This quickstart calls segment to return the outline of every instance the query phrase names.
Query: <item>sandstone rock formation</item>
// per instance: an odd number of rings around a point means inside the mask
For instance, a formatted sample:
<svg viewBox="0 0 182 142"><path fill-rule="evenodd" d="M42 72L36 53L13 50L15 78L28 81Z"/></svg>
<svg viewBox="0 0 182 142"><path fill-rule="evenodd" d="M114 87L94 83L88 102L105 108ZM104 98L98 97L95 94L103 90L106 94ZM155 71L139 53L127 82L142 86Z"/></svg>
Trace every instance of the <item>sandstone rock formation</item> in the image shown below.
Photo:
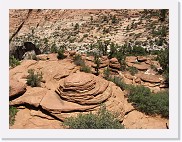
<svg viewBox="0 0 182 142"><path fill-rule="evenodd" d="M107 109L113 112L119 112L119 119L122 121L125 112L123 107L124 95L121 89L111 82L109 82L102 78L95 75L77 71L77 73L74 66L69 59L59 61L53 61L41 60L32 62L28 60L23 61L20 66L18 66L10 70L10 78L14 79L16 76L18 80L26 82L24 78L27 74L28 69L33 69L43 73L44 82L42 82L41 87L26 87L27 91L23 94L10 102L10 105L32 107L31 109L35 108L39 110L34 111L34 116L30 117L36 122L33 123L39 122L40 118L44 117L44 122L47 117L50 116L59 120L60 121L64 121L64 119L71 116L75 116L81 112L83 113L87 113L91 111L95 112L99 109L101 104L105 103ZM48 113L48 116L44 116L37 111L42 111ZM23 126L19 126L19 121L14 125L18 127L25 127ZM28 126L33 127L33 125L28 123L26 129ZM29 115L28 111L25 115ZM36 124L36 128L38 128L38 124ZM17 70L19 73L17 77ZM20 115L16 117L21 117ZM46 125L42 127L47 127Z"/></svg>
<svg viewBox="0 0 182 142"><path fill-rule="evenodd" d="M10 97L23 94L26 92L26 86L28 86L24 83L20 82L16 80L10 80L10 91L9 95Z"/></svg>
<svg viewBox="0 0 182 142"><path fill-rule="evenodd" d="M168 30L166 27L166 36L162 37L163 41L163 46L156 45L160 35L150 35L156 31L161 30L161 23L155 14L161 12L158 10L151 10L147 15L145 10L53 10L45 10L35 9L33 10L10 10L10 55L14 56L21 61L21 65L10 69L10 105L17 107L19 111L16 116L15 124L10 128L26 128L24 129L33 128L48 128L55 129L66 128L62 124L66 117L75 116L80 113L85 114L91 112L95 113L99 108L101 104L105 104L107 109L114 113L116 112L120 121L124 124L126 128L165 128L165 123L169 123L167 119L163 119L159 117L151 117L135 110L133 106L127 102L127 90L123 91L113 83L102 78L105 68L109 69L111 77L121 76L125 84L142 85L148 87L151 91L156 92L163 90L167 87L162 76L157 74L161 67L155 55L143 56L130 56L126 57L126 71L121 71L121 66L117 58L109 59L106 55L99 58L100 62L99 69L99 75L95 77L97 65L94 62L94 57L92 53L107 55L111 57L115 56L113 50L116 46L116 50L120 52L120 47L131 46L129 47L139 46L149 50L155 50L168 48ZM26 85L27 78L29 69L32 69L39 73L43 73L43 79L40 84L40 87L31 87ZM79 53L86 64L91 70L92 74L84 73L79 71L80 67L73 64L73 57ZM63 48L65 49L64 56L67 58L63 60L57 60L57 53L50 53ZM168 13L167 11L166 18L163 22L162 26L168 27L169 23ZM130 67L134 67L139 71L133 75L130 71ZM36 55L36 60L21 60L24 59L29 59L33 54ZM132 51L126 51L131 54Z"/></svg>

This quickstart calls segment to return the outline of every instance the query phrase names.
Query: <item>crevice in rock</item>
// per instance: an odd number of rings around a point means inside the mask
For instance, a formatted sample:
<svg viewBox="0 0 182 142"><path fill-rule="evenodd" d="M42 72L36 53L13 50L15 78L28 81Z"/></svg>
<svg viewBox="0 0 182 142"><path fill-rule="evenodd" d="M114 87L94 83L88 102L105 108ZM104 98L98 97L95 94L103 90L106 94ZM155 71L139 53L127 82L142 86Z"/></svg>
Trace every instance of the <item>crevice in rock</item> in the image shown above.
<svg viewBox="0 0 182 142"><path fill-rule="evenodd" d="M9 101L10 101L14 100L18 98L24 94L24 91L23 93L19 93L19 94L13 96L9 96Z"/></svg>
<svg viewBox="0 0 182 142"><path fill-rule="evenodd" d="M132 109L129 111L125 112L124 116L125 115L127 115L131 112L137 109Z"/></svg>
<svg viewBox="0 0 182 142"><path fill-rule="evenodd" d="M44 110L40 105L37 107L34 106L27 103L24 104L12 105L16 107L23 106L30 110L41 111L42 113L47 115L55 119L56 120L63 122L62 120L57 117L53 115L48 111Z"/></svg>

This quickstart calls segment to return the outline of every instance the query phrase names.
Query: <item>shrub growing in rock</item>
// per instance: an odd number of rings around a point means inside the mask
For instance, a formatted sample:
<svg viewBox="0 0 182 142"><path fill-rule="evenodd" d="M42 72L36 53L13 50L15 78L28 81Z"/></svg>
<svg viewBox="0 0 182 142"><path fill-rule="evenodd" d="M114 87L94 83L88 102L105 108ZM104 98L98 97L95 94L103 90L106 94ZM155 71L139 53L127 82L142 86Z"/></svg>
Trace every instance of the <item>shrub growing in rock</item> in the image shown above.
<svg viewBox="0 0 182 142"><path fill-rule="evenodd" d="M12 125L14 124L15 120L15 115L16 115L18 111L16 107L10 106L9 107L9 124Z"/></svg>
<svg viewBox="0 0 182 142"><path fill-rule="evenodd" d="M114 83L123 90L124 90L128 87L127 86L123 81L122 78L114 76L115 77L109 77L108 80L113 82Z"/></svg>
<svg viewBox="0 0 182 142"><path fill-rule="evenodd" d="M31 86L32 87L40 87L41 83L40 85L42 78L43 80L42 73L38 73L37 71L36 75L33 69L29 69L31 70L28 70L29 75L27 77L27 85Z"/></svg>
<svg viewBox="0 0 182 142"><path fill-rule="evenodd" d="M80 67L80 71L82 72L91 73L91 70L89 66L83 65Z"/></svg>
<svg viewBox="0 0 182 142"><path fill-rule="evenodd" d="M162 68L161 74L162 73L166 80L166 82L169 82L169 49L168 48L164 50L162 50L160 51L157 57L157 59L159 62Z"/></svg>
<svg viewBox="0 0 182 142"><path fill-rule="evenodd" d="M107 111L105 106L101 106L101 107L97 113L95 114L91 113L91 112L88 114L80 114L76 116L78 117L71 117L66 119L64 123L67 127L68 125L70 129L123 129L124 127L119 121L116 116L117 115L113 115L111 112Z"/></svg>
<svg viewBox="0 0 182 142"><path fill-rule="evenodd" d="M73 59L75 65L80 66L80 71L82 72L91 73L91 68L90 67L85 65L85 61L82 59L81 55L77 54L79 55L75 55Z"/></svg>
<svg viewBox="0 0 182 142"><path fill-rule="evenodd" d="M94 62L96 65L95 69L97 77L99 74L99 70L101 61L100 60L98 55L95 55L94 58Z"/></svg>
<svg viewBox="0 0 182 142"><path fill-rule="evenodd" d="M59 59L63 59L67 57L64 55L64 49L62 49L58 50L57 54L58 52L57 58Z"/></svg>
<svg viewBox="0 0 182 142"><path fill-rule="evenodd" d="M50 52L51 50L51 53L57 53L58 52L58 48L55 43L51 46Z"/></svg>
<svg viewBox="0 0 182 142"><path fill-rule="evenodd" d="M14 56L10 56L9 61L9 65L14 68L15 67L18 65L20 65L19 59L18 61Z"/></svg>
<svg viewBox="0 0 182 142"><path fill-rule="evenodd" d="M132 66L133 67L128 67L127 69L130 73L130 74L134 76L137 72L138 74L138 69L137 68Z"/></svg>
<svg viewBox="0 0 182 142"><path fill-rule="evenodd" d="M108 67L104 69L103 76L106 80L108 80L110 76L110 71Z"/></svg>
<svg viewBox="0 0 182 142"><path fill-rule="evenodd" d="M74 56L73 60L75 65L80 66L86 65L85 64L85 63L81 56L81 55L78 54Z"/></svg>
<svg viewBox="0 0 182 142"><path fill-rule="evenodd" d="M137 56L142 56L147 54L146 50L144 48L140 46L133 46L132 53L132 55Z"/></svg>
<svg viewBox="0 0 182 142"><path fill-rule="evenodd" d="M148 115L153 115L158 114L164 117L168 118L169 116L169 96L168 91L161 92L155 93L157 94L151 93L150 89L143 86L132 86L131 84L129 88L128 101L133 103L134 107L138 110L147 114Z"/></svg>

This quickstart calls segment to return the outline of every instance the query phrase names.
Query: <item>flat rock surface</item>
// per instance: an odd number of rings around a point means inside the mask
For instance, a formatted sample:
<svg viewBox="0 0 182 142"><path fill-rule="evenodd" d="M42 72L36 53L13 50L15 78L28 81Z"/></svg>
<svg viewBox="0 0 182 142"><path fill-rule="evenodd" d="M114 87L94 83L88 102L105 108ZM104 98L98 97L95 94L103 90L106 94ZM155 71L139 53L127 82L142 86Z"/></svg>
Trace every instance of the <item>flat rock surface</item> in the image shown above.
<svg viewBox="0 0 182 142"><path fill-rule="evenodd" d="M34 87L35 88L30 88L25 92L27 93L25 93L21 96L16 99L11 101L10 104L11 105L25 104L29 104L34 106L37 107L38 107L43 98L46 94L47 93L47 89L46 88Z"/></svg>
<svg viewBox="0 0 182 142"><path fill-rule="evenodd" d="M46 117L50 117L48 116L44 117L44 118L37 116L32 116L31 114L31 110L27 109L23 109L18 111L15 117L15 122L13 126L10 126L11 129L62 129L63 127L62 122L59 121L54 119L54 120L47 119Z"/></svg>
<svg viewBox="0 0 182 142"><path fill-rule="evenodd" d="M160 77L161 76L155 75L141 74L136 76L142 79L141 80L148 82L155 83L160 83L161 82Z"/></svg>
<svg viewBox="0 0 182 142"><path fill-rule="evenodd" d="M132 111L126 115L123 121L123 123L126 128L135 129L166 129L166 123L169 124L169 120L158 117L156 117L148 116L142 113L135 110L133 111Z"/></svg>
<svg viewBox="0 0 182 142"><path fill-rule="evenodd" d="M143 62L142 63L134 64L133 63L133 67L135 67L139 70L145 70L149 69L150 66Z"/></svg>

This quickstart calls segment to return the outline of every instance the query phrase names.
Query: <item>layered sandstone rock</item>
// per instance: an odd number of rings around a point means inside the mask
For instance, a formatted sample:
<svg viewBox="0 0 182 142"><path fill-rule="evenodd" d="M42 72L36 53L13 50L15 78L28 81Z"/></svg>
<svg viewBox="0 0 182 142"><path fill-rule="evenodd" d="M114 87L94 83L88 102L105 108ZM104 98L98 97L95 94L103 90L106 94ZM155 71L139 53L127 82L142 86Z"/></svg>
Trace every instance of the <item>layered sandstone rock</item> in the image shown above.
<svg viewBox="0 0 182 142"><path fill-rule="evenodd" d="M149 69L150 66L145 63L141 62L143 63L134 64L131 66L135 67L139 70L145 70Z"/></svg>
<svg viewBox="0 0 182 142"><path fill-rule="evenodd" d="M140 74L136 76L139 77L141 80L152 83L160 83L161 81L161 79L159 75L150 75L144 74Z"/></svg>
<svg viewBox="0 0 182 142"><path fill-rule="evenodd" d="M137 62L137 57L135 56L130 56L126 57L125 61L126 59L126 62L133 63Z"/></svg>
<svg viewBox="0 0 182 142"><path fill-rule="evenodd" d="M118 62L117 58L113 58L111 59L110 60L109 67L115 69L120 69L121 67L120 63Z"/></svg>
<svg viewBox="0 0 182 142"><path fill-rule="evenodd" d="M107 67L109 64L109 60L107 56L102 56L101 59L100 68Z"/></svg>
<svg viewBox="0 0 182 142"><path fill-rule="evenodd" d="M113 111L120 112L120 119L124 115L124 111L123 104L124 95L119 87L116 87L114 84L94 75L81 72L77 72L79 73L74 73L66 78L64 79L63 83L59 86L57 90L56 89L57 96L54 94L51 99L47 99L48 100L55 100L55 99L60 97L59 105L57 106L49 104L44 105L44 100L46 97L44 98L41 104L43 108L52 110L53 113L57 112L62 112L83 111L93 111L97 110L100 106L100 104L105 102L106 106L108 109ZM59 114L58 117L61 118L61 114ZM117 105L118 107L116 108L113 106ZM48 98L51 97L49 94Z"/></svg>

